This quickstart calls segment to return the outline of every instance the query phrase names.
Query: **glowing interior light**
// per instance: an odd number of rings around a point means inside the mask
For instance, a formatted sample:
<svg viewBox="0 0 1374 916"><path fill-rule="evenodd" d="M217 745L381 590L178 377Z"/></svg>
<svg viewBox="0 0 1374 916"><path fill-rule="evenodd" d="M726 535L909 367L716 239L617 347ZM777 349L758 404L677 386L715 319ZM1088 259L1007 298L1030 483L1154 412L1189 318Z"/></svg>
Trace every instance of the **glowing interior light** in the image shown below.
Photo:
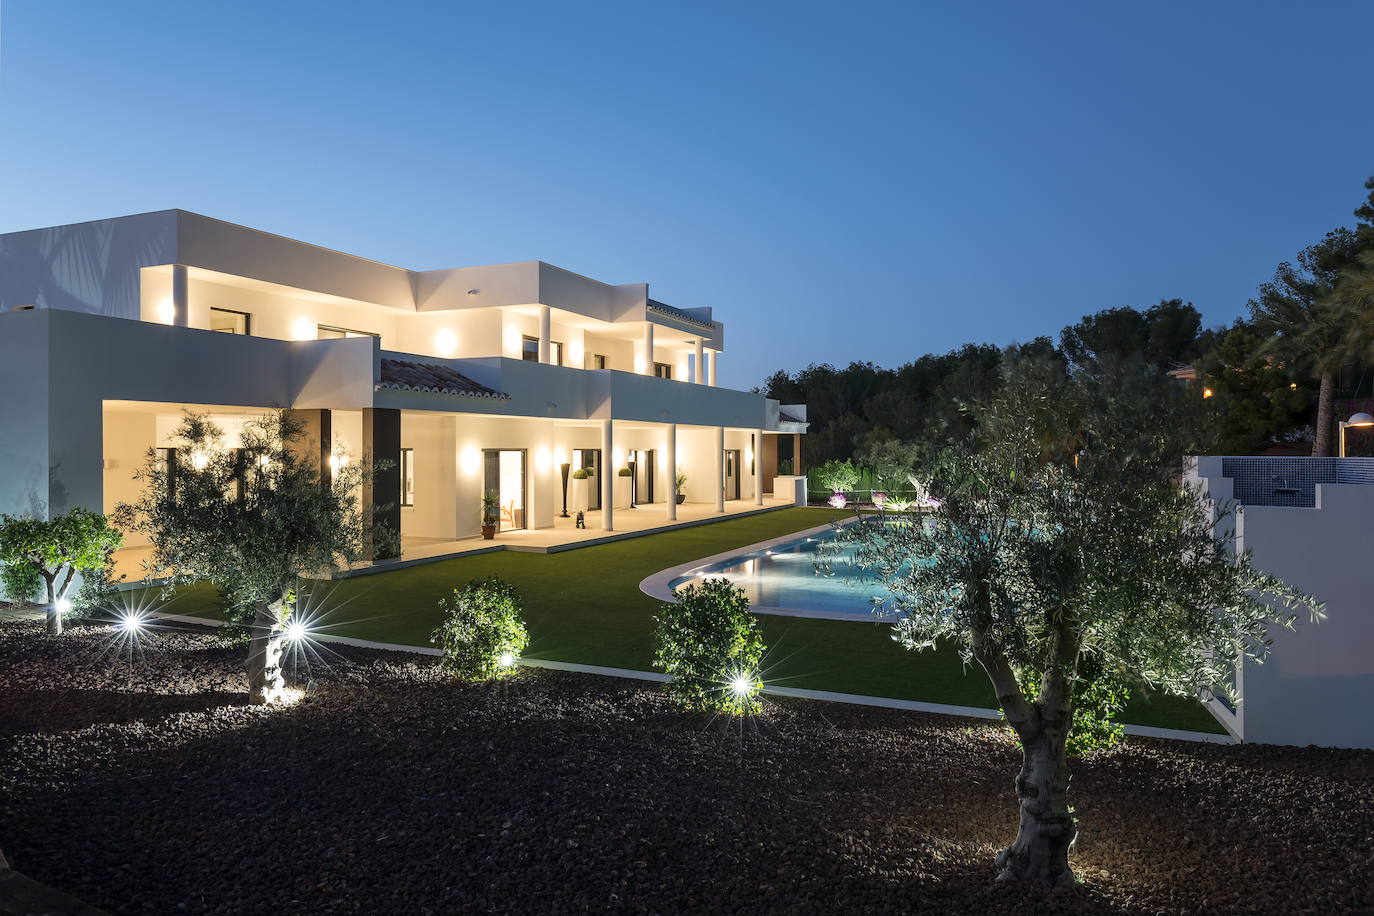
<svg viewBox="0 0 1374 916"><path fill-rule="evenodd" d="M308 637L309 632L306 626L300 621L291 621L286 628L285 635L287 639L296 642L304 640Z"/></svg>
<svg viewBox="0 0 1374 916"><path fill-rule="evenodd" d="M730 683L730 689L737 695L744 695L750 693L753 689L753 682L751 678L744 674L738 674Z"/></svg>
<svg viewBox="0 0 1374 916"><path fill-rule="evenodd" d="M264 454L259 457L259 463L260 467L265 468L269 467L271 463L271 458L268 454Z"/></svg>
<svg viewBox="0 0 1374 916"><path fill-rule="evenodd" d="M349 465L350 461L349 457L345 454L335 454L330 456L329 462L332 470L337 472L345 468Z"/></svg>
<svg viewBox="0 0 1374 916"><path fill-rule="evenodd" d="M504 652L498 658L498 662L501 667L505 668L512 667L515 663L515 657L513 653L509 652Z"/></svg>
<svg viewBox="0 0 1374 916"><path fill-rule="evenodd" d="M72 608L72 604L70 600L66 598L59 598L54 603L55 610L60 614L67 614Z"/></svg>
<svg viewBox="0 0 1374 916"><path fill-rule="evenodd" d="M446 358L454 356L457 350L457 336L453 330L446 328L440 330L436 333L434 342L436 351L438 355Z"/></svg>

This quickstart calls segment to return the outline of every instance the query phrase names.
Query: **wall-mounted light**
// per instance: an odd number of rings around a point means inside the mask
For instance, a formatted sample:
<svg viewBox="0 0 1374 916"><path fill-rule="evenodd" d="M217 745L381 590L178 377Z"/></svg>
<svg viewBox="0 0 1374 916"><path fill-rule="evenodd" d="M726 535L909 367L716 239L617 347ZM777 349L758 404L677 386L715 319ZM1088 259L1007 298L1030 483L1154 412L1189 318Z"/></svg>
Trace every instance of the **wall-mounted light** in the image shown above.
<svg viewBox="0 0 1374 916"><path fill-rule="evenodd" d="M542 446L535 450L535 467L537 472L541 473L547 473L550 469L552 465L552 459L550 451L547 447Z"/></svg>
<svg viewBox="0 0 1374 916"><path fill-rule="evenodd" d="M1210 398L1214 396L1214 392L1212 388L1208 387L1204 387L1202 393L1202 397L1205 399Z"/></svg>
<svg viewBox="0 0 1374 916"><path fill-rule="evenodd" d="M460 453L460 466L463 472L467 474L475 474L481 469L482 463L482 456L480 451L473 447L467 447Z"/></svg>
<svg viewBox="0 0 1374 916"><path fill-rule="evenodd" d="M292 335L295 340L309 340L318 338L318 329L316 324L312 320L303 317L297 319L292 326Z"/></svg>
<svg viewBox="0 0 1374 916"><path fill-rule="evenodd" d="M453 357L457 352L458 339L456 334L451 328L443 328L435 333L434 344L437 355L447 358Z"/></svg>
<svg viewBox="0 0 1374 916"><path fill-rule="evenodd" d="M479 294L480 290L476 289L470 289L466 291L468 296L475 296Z"/></svg>
<svg viewBox="0 0 1374 916"><path fill-rule="evenodd" d="M159 304L157 310L158 320L165 324L173 324L175 317L175 308L172 300L165 300Z"/></svg>

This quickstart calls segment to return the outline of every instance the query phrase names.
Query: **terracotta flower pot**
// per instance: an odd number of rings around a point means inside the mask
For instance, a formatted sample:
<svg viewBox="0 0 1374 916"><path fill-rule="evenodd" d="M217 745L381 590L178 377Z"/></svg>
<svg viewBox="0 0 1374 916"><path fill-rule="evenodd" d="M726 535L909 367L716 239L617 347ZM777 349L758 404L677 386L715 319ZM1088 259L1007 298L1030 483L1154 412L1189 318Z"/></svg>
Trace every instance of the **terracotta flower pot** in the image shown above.
<svg viewBox="0 0 1374 916"><path fill-rule="evenodd" d="M496 531L496 525L482 525L481 530L483 539L490 540L494 539Z"/></svg>

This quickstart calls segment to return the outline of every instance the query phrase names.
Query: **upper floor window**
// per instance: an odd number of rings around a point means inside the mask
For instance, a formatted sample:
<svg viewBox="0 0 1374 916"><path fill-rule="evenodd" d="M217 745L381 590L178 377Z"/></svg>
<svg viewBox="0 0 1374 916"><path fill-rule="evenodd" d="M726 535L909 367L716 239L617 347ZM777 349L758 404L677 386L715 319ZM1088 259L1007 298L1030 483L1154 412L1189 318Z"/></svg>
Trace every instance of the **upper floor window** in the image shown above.
<svg viewBox="0 0 1374 916"><path fill-rule="evenodd" d="M248 313L211 307L210 312L210 330L223 333L246 335L251 333L251 319Z"/></svg>
<svg viewBox="0 0 1374 916"><path fill-rule="evenodd" d="M667 379L672 379L672 369L671 364L659 362L654 362L654 373L656 377Z"/></svg>
<svg viewBox="0 0 1374 916"><path fill-rule="evenodd" d="M323 325L318 325L317 339L336 339L370 337L380 337L376 333Z"/></svg>
<svg viewBox="0 0 1374 916"><path fill-rule="evenodd" d="M539 362L539 338L524 335L522 341L521 360ZM564 348L562 342L550 340L550 364L563 366L563 358Z"/></svg>
<svg viewBox="0 0 1374 916"><path fill-rule="evenodd" d="M594 370L603 370L607 368L607 357L603 354L592 354L590 368Z"/></svg>

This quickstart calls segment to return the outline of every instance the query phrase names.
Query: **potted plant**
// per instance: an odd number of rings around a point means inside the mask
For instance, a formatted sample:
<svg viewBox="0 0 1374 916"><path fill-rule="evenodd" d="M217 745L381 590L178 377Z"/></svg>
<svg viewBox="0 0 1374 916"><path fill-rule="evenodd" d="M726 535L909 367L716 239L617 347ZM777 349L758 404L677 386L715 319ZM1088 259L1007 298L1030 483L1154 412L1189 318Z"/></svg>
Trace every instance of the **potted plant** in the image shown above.
<svg viewBox="0 0 1374 916"><path fill-rule="evenodd" d="M574 511L585 512L589 510L591 488L594 484L591 478L591 470L584 468L579 468L572 473L572 501Z"/></svg>
<svg viewBox="0 0 1374 916"><path fill-rule="evenodd" d="M681 506L685 501L685 494L684 489L688 478L685 473L677 472L675 480L675 486L674 490L676 503Z"/></svg>
<svg viewBox="0 0 1374 916"><path fill-rule="evenodd" d="M631 507L632 472L629 467L623 467L618 470L615 485L615 507L627 509Z"/></svg>
<svg viewBox="0 0 1374 916"><path fill-rule="evenodd" d="M494 539L500 517L500 497L498 492L494 490L488 490L482 497L481 532L484 539L489 540Z"/></svg>

